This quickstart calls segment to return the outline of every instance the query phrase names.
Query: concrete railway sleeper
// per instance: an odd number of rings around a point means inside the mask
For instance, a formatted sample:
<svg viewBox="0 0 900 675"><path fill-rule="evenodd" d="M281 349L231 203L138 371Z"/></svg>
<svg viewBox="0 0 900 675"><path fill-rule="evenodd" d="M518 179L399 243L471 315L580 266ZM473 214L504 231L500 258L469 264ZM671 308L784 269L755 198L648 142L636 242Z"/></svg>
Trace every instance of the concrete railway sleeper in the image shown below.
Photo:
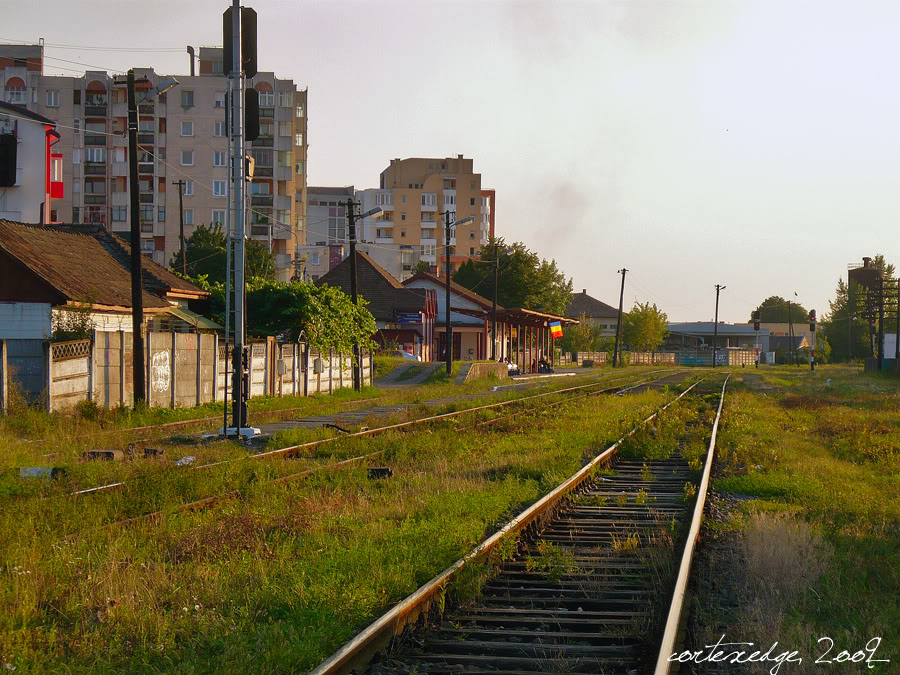
<svg viewBox="0 0 900 675"><path fill-rule="evenodd" d="M656 675L668 673L666 658L674 642L691 556L705 501L705 492L727 380L722 383L718 406L705 456L700 488L692 507L684 485L697 481L697 473L675 448L665 460L616 457L620 445L658 415L651 416L482 544L370 625L312 672L316 675L359 672L381 675L405 673L492 673L496 675L523 675L531 673L602 673L631 674L651 672L658 659L663 664ZM494 567L476 600L441 615L428 630L404 630L437 606L442 608L446 592L461 571L489 561ZM675 550L681 546L685 529L688 537L679 565ZM369 663L380 647L390 644L390 649ZM696 384L662 409L682 399Z"/></svg>

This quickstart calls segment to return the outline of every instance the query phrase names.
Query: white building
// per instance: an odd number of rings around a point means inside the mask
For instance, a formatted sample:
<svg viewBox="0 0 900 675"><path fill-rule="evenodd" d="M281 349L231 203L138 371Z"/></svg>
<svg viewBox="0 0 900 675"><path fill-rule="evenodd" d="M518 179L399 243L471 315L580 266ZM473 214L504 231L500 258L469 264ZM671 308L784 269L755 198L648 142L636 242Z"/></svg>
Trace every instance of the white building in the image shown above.
<svg viewBox="0 0 900 675"><path fill-rule="evenodd" d="M51 202L52 198L63 198L62 169L62 155L53 152L53 147L60 139L55 122L16 104L0 102L0 142L5 143L3 159L11 160L14 148L15 162L15 180L13 185L0 185L0 218L19 222L44 223L56 220L56 214Z"/></svg>

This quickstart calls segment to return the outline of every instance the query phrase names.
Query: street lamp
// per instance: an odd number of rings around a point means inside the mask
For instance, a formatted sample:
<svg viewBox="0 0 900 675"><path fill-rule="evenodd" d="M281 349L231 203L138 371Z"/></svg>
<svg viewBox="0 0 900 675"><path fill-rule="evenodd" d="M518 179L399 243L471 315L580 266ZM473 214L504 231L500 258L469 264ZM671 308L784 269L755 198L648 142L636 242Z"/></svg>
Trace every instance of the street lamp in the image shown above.
<svg viewBox="0 0 900 675"><path fill-rule="evenodd" d="M445 217L445 247L446 301L445 315L446 325L446 371L448 378L451 374L452 368L452 331L450 315L450 301L451 285L450 272L451 268L450 259L450 248L451 228L472 222L474 222L474 217L470 216L462 219L451 222L451 217L455 217L455 211L447 211L443 214Z"/></svg>
<svg viewBox="0 0 900 675"><path fill-rule="evenodd" d="M716 364L717 348L717 339L718 317L719 297L720 291L725 289L727 286L716 284L716 306L715 311L714 336L712 367L715 368Z"/></svg>
<svg viewBox="0 0 900 675"><path fill-rule="evenodd" d="M349 197L346 203L349 229L349 243L351 297L353 305L357 306L357 291L356 248L356 230L355 221L357 217L364 219L382 212L381 207L376 207L361 214L356 214L354 209L357 204ZM352 373L353 387L356 392L361 390L361 351L359 345L356 341L353 346L353 354Z"/></svg>
<svg viewBox="0 0 900 675"><path fill-rule="evenodd" d="M138 112L137 107L134 69L129 69L126 76L128 108L128 144L131 235L131 264L133 351L133 400L135 407L145 400L145 369L143 337L142 333L143 321L141 241L139 217L140 213L137 152ZM176 86L179 82L173 77L169 76L161 80L158 85L150 90L141 98L141 102L162 94ZM121 79L116 81L121 85ZM148 81L145 77L142 82Z"/></svg>

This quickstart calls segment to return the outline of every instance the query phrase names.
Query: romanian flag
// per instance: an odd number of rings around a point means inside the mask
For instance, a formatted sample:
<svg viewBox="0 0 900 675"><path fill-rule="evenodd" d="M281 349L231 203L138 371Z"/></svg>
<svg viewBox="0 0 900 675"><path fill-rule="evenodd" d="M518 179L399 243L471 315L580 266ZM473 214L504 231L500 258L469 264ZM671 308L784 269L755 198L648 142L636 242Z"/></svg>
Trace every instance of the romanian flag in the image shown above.
<svg viewBox="0 0 900 675"><path fill-rule="evenodd" d="M553 338L559 338L563 336L563 331L561 325L559 321L554 321L549 324L551 330L551 334Z"/></svg>

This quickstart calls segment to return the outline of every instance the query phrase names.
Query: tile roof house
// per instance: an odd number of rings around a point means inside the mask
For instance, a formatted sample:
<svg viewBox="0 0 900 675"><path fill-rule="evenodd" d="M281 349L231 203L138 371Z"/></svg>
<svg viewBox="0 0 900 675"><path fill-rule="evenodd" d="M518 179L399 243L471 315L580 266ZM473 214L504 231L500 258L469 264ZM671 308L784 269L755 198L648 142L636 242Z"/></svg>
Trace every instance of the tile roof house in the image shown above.
<svg viewBox="0 0 900 675"><path fill-rule="evenodd" d="M616 308L588 295L585 288L581 293L573 294L572 299L566 309L565 316L571 318L580 319L583 314L587 322L599 327L604 335L615 335L618 312Z"/></svg>
<svg viewBox="0 0 900 675"><path fill-rule="evenodd" d="M356 258L358 295L367 301L369 310L375 319L377 331L375 338L381 344L396 342L406 351L426 361L432 358L431 349L437 305L435 293L426 289L407 288L364 253L357 251ZM350 294L350 260L349 256L316 281L317 285L335 286Z"/></svg>
<svg viewBox="0 0 900 675"><path fill-rule="evenodd" d="M90 306L95 329L131 331L131 306L130 248L126 242L99 225L36 225L0 220L0 338L45 338L52 330L52 319L68 308ZM143 302L145 319L168 314L171 308L186 305L188 300L207 297L209 293L143 257Z"/></svg>

